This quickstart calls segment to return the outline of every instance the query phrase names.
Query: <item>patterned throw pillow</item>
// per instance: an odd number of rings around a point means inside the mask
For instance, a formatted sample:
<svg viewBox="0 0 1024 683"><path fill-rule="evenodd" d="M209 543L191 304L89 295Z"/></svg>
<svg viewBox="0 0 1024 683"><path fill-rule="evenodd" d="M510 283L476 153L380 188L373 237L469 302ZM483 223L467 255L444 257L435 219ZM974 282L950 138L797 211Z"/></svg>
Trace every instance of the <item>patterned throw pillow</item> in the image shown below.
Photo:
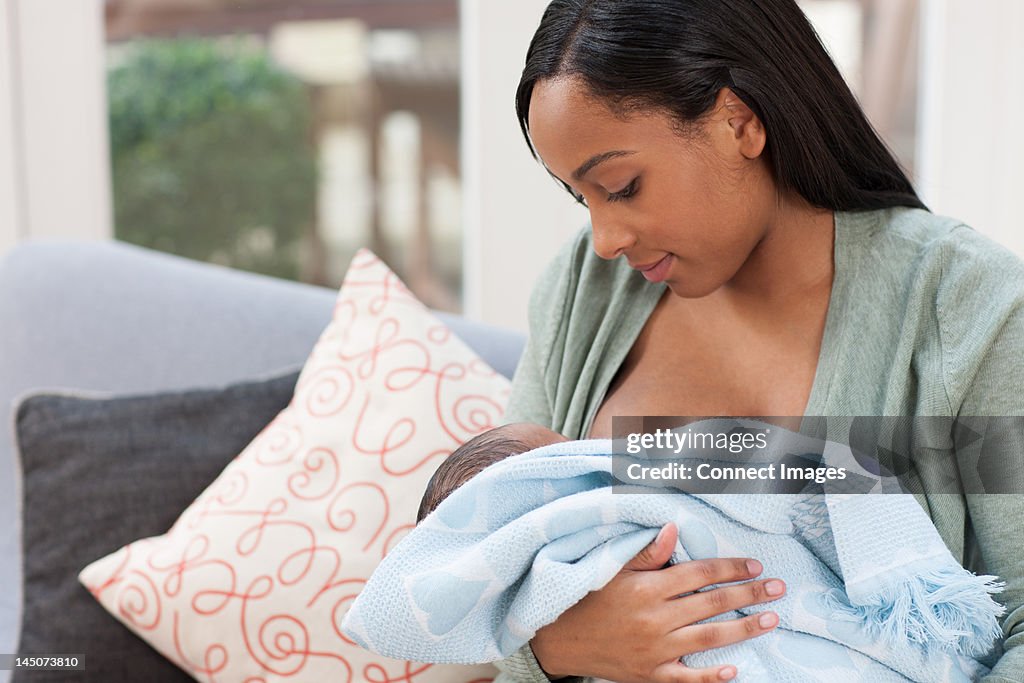
<svg viewBox="0 0 1024 683"><path fill-rule="evenodd" d="M414 525L415 512L425 484L440 461L465 440L500 423L510 388L508 380L493 371L438 321L374 254L362 249L355 257L341 289L332 319L306 361L291 402L184 512L165 535L139 540L87 566L78 578L110 613L199 681L387 681L464 683L490 680L492 667L433 666L390 660L362 650L340 633L341 618L379 561Z"/></svg>

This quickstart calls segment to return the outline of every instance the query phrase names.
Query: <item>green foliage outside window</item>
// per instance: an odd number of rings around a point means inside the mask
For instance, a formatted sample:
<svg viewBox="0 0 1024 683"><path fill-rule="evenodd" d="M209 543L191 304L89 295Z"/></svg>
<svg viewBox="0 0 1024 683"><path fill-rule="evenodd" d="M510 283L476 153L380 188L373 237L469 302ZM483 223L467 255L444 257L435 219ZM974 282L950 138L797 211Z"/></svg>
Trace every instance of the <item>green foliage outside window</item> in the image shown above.
<svg viewBox="0 0 1024 683"><path fill-rule="evenodd" d="M195 259L292 279L299 277L302 241L314 228L316 197L316 156L311 139L309 96L301 81L274 65L263 50L238 41L188 39L141 42L128 46L124 61L109 70L108 81L116 231L117 239Z"/></svg>

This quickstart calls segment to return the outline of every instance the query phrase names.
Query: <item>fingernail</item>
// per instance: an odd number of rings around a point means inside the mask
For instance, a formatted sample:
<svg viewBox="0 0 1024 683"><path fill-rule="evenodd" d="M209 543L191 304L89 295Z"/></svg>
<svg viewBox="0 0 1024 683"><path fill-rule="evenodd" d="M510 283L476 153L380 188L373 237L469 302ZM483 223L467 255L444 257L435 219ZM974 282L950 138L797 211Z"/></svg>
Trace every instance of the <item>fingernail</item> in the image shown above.
<svg viewBox="0 0 1024 683"><path fill-rule="evenodd" d="M655 539L653 543L656 545L662 540L666 533L667 529L667 525L660 530Z"/></svg>
<svg viewBox="0 0 1024 683"><path fill-rule="evenodd" d="M775 580L765 583L765 591L768 595L773 596L781 595L784 591L784 585L781 581Z"/></svg>
<svg viewBox="0 0 1024 683"><path fill-rule="evenodd" d="M719 671L719 678L722 680L730 680L735 677L736 673L736 669L733 667L725 667Z"/></svg>
<svg viewBox="0 0 1024 683"><path fill-rule="evenodd" d="M754 576L759 575L763 569L761 563L755 560L747 560L746 565L751 575Z"/></svg>
<svg viewBox="0 0 1024 683"><path fill-rule="evenodd" d="M761 615L758 619L758 624L763 628L769 628L775 625L776 619L774 613L766 612Z"/></svg>

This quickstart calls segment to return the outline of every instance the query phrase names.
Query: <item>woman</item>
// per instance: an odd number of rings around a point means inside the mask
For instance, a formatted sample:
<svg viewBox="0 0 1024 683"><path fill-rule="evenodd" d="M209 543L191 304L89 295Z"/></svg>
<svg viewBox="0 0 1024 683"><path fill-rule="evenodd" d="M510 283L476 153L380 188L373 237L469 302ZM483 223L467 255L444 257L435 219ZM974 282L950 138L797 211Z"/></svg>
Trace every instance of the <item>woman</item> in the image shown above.
<svg viewBox="0 0 1024 683"><path fill-rule="evenodd" d="M565 247L537 284L531 301L530 338L515 377L507 420L538 422L572 438L609 436L612 415L1024 415L1020 353L1024 343L1024 264L963 224L929 214L895 159L878 138L794 0L554 0L534 37L517 95L518 115L528 142L549 173L590 210L592 226ZM696 623L731 610L783 598L785 587L762 578L756 558L730 558L665 567L676 530L672 526L607 585L574 606L502 665L502 680L536 681L586 675L625 683L727 681L739 673L733 665L693 671L679 657L766 634L778 623L774 616ZM1024 517L1024 496L951 496L926 485L921 501L953 555L972 571L985 570L1006 580L1004 630L1009 637L992 656L990 682L1024 680L1024 565L1020 539L1010 530Z"/></svg>

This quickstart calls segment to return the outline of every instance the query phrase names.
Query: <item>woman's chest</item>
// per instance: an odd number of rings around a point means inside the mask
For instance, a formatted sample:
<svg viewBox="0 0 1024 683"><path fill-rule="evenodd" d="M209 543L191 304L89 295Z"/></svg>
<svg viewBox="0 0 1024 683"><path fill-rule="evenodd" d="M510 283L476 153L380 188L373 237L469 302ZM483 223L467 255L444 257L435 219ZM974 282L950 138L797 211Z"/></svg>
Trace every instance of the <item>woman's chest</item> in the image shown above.
<svg viewBox="0 0 1024 683"><path fill-rule="evenodd" d="M824 313L790 325L758 324L720 316L712 321L697 315L673 315L673 310L659 305L640 333L608 388L588 432L592 438L612 436L612 416L663 415L698 416L721 415L746 416L803 416L813 388L824 327Z"/></svg>

